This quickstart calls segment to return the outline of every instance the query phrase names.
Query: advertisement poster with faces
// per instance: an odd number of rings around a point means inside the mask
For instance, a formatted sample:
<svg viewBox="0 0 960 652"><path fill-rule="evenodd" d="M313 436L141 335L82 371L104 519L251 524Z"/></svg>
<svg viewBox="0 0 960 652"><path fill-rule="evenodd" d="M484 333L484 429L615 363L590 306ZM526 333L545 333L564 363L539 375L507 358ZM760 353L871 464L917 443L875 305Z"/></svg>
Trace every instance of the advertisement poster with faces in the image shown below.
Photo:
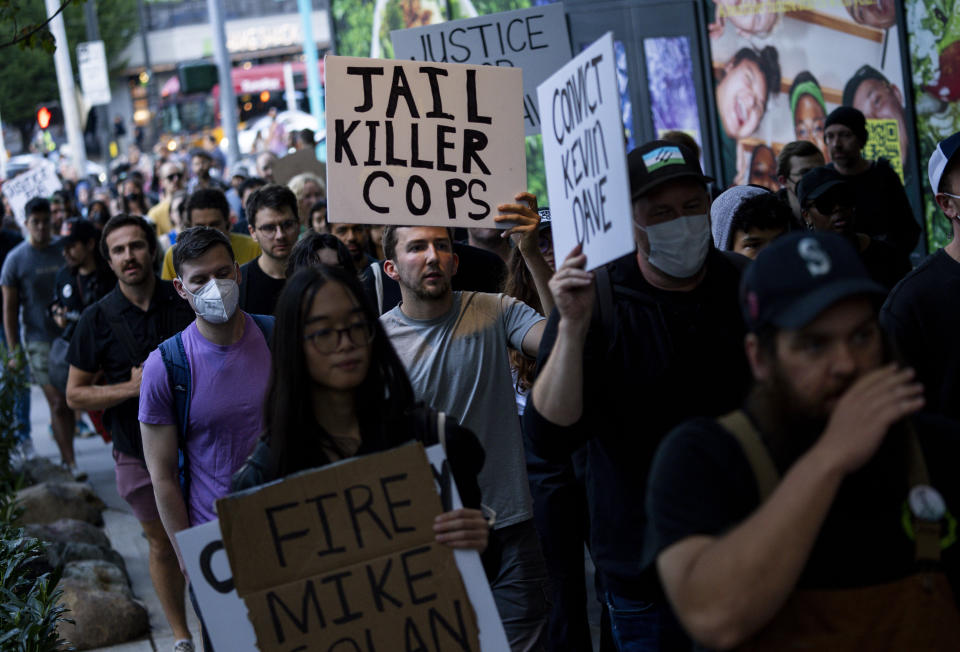
<svg viewBox="0 0 960 652"><path fill-rule="evenodd" d="M830 153L824 138L825 117L839 105L853 106L864 113L868 121L869 140L863 154L866 159L886 158L909 187L912 164L905 104L904 81L894 0L799 0L795 2L771 2L767 0L707 0L710 42L725 184L756 184L777 190L776 157L785 144L800 139L814 143L829 163Z"/></svg>
<svg viewBox="0 0 960 652"><path fill-rule="evenodd" d="M906 0L905 9L914 93L914 103L923 194L926 232L930 251L945 246L953 236L951 226L936 204L925 170L930 156L939 142L960 130L960 0Z"/></svg>

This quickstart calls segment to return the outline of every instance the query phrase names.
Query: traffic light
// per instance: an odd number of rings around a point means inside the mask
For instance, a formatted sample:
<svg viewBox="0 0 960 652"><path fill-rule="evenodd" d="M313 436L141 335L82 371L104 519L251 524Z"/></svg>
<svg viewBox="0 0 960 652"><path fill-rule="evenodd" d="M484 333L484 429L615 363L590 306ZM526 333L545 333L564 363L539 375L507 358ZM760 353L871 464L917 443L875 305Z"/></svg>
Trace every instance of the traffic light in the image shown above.
<svg viewBox="0 0 960 652"><path fill-rule="evenodd" d="M36 116L39 127L44 130L48 128L52 118L52 114L50 110L47 106L41 106L38 110Z"/></svg>

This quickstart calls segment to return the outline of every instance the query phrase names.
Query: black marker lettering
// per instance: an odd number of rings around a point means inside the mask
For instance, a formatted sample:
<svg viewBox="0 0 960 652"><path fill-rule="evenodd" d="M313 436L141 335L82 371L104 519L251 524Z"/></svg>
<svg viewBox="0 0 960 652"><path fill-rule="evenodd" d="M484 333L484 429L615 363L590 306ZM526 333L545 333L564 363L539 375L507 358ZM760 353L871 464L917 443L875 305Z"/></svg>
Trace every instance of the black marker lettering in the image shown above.
<svg viewBox="0 0 960 652"><path fill-rule="evenodd" d="M386 112L386 117L391 119L395 117L398 102L401 96L406 101L409 113L412 118L420 118L413 95L406 78L404 70L402 66L398 65L394 67L394 72Z"/></svg>
<svg viewBox="0 0 960 652"><path fill-rule="evenodd" d="M354 107L354 111L359 112L366 112L373 108L372 85L372 75L384 75L384 68L380 66L374 67L351 66L346 69L347 75L358 75L363 77L363 87L364 99L361 105Z"/></svg>
<svg viewBox="0 0 960 652"><path fill-rule="evenodd" d="M279 565L286 568L286 561L283 553L282 546L283 542L298 538L308 535L309 529L297 530L280 536L275 519L275 514L288 509L296 507L298 503L292 502L266 508L265 512L275 549Z"/></svg>
<svg viewBox="0 0 960 652"><path fill-rule="evenodd" d="M364 201L369 208L375 212L383 214L389 213L389 208L385 206L381 206L374 204L370 195L370 191L373 181L378 178L382 178L386 180L389 187L393 188L394 182L391 176L387 173L383 171L375 171L368 176L363 187L363 197ZM343 552L342 547L336 551ZM329 530L327 534L329 541Z"/></svg>

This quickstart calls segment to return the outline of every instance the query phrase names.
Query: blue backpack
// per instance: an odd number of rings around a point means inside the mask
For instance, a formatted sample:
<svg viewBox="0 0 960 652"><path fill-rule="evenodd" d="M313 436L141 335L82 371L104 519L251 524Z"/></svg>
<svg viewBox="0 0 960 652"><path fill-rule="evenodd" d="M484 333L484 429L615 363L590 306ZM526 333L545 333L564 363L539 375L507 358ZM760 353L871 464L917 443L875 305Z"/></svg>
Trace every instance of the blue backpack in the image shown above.
<svg viewBox="0 0 960 652"><path fill-rule="evenodd" d="M158 346L173 392L176 411L178 438L178 449L180 484L185 500L188 494L189 484L184 454L186 440L192 391L192 384L189 361L186 355L181 332L166 340ZM250 316L262 332L268 346L270 346L274 325L274 316L251 314Z"/></svg>

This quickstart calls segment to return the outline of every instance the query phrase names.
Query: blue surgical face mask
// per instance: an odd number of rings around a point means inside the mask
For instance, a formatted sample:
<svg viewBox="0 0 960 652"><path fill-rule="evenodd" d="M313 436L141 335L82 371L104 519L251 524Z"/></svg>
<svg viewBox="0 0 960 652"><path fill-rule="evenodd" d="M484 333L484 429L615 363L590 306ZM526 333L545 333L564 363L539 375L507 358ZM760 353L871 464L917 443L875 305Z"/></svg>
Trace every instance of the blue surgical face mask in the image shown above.
<svg viewBox="0 0 960 652"><path fill-rule="evenodd" d="M680 217L651 226L636 226L646 233L650 249L647 259L652 266L672 277L683 279L692 277L698 273L702 267L710 248L711 232L707 214Z"/></svg>

